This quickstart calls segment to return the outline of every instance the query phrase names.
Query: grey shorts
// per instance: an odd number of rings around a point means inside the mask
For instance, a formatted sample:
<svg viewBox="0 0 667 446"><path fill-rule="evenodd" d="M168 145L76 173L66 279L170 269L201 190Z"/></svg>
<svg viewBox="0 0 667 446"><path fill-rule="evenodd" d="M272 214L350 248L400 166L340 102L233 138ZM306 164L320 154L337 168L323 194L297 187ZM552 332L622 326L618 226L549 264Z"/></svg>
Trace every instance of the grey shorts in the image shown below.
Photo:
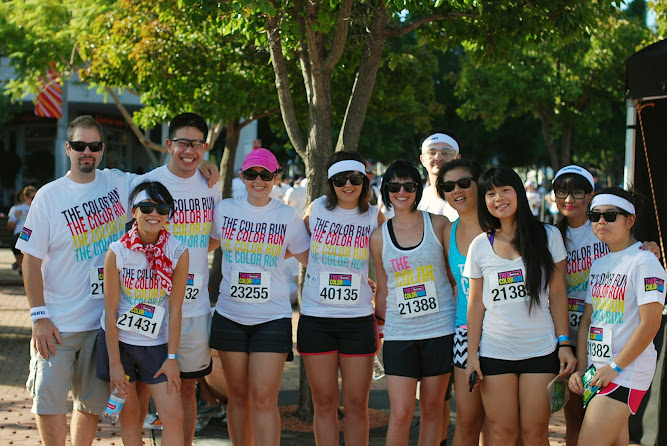
<svg viewBox="0 0 667 446"><path fill-rule="evenodd" d="M101 415L106 405L109 395L109 388L108 384L96 378L96 341L98 330L93 331L61 333L63 344L55 344L56 354L47 360L42 358L34 348L31 339L30 352L31 356L29 374L26 386L33 399L32 413L40 415L51 415L64 414L68 412L67 396L71 388L74 410Z"/></svg>
<svg viewBox="0 0 667 446"><path fill-rule="evenodd" d="M203 315L182 319L181 328L181 334L178 353L178 363L181 374L181 378L190 379L194 379L203 377L211 373L212 369L211 349L209 346L209 342L211 322L211 315L208 313Z"/></svg>

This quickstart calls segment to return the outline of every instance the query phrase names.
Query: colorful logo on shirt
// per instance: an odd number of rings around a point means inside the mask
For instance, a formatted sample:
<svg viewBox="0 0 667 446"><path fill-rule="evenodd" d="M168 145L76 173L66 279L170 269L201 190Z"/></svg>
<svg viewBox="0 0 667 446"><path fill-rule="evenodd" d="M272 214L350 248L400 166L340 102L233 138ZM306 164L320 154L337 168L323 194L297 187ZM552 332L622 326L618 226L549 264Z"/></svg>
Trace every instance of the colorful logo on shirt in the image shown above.
<svg viewBox="0 0 667 446"><path fill-rule="evenodd" d="M285 240L287 229L287 224L256 222L224 216L221 228L221 248L224 260L238 264L244 264L261 265L265 267L277 267Z"/></svg>
<svg viewBox="0 0 667 446"><path fill-rule="evenodd" d="M580 313L583 313L585 304L583 301L575 299L568 299L568 311Z"/></svg>
<svg viewBox="0 0 667 446"><path fill-rule="evenodd" d="M368 247L371 230L370 225L341 224L317 217L310 220L311 230L311 241L310 256L314 261L323 265L345 267L363 271L367 266L367 262L369 255Z"/></svg>
<svg viewBox="0 0 667 446"><path fill-rule="evenodd" d="M595 341L602 341L603 339L603 328L592 327L591 326L589 335L589 339Z"/></svg>
<svg viewBox="0 0 667 446"><path fill-rule="evenodd" d="M503 285L517 283L524 282L523 272L520 268L519 270L515 270L504 272L498 272L498 281L499 285Z"/></svg>
<svg viewBox="0 0 667 446"><path fill-rule="evenodd" d="M213 196L205 196L203 197L182 198L174 200L174 213L169 222L165 225L165 229L179 240L190 248L208 248L210 234L212 229L213 215L215 204Z"/></svg>
<svg viewBox="0 0 667 446"><path fill-rule="evenodd" d="M351 280L352 276L349 274L330 274L329 277L329 285L332 286L351 286Z"/></svg>
<svg viewBox="0 0 667 446"><path fill-rule="evenodd" d="M99 280L104 280L104 268L102 267L98 268L97 269L97 275Z"/></svg>
<svg viewBox="0 0 667 446"><path fill-rule="evenodd" d="M650 291L654 291L663 292L664 290L664 280L659 278L653 277L649 278L645 278L644 280L645 290L646 292Z"/></svg>
<svg viewBox="0 0 667 446"><path fill-rule="evenodd" d="M25 241L28 241L33 231L24 226L20 234L19 238Z"/></svg>
<svg viewBox="0 0 667 446"><path fill-rule="evenodd" d="M187 281L187 286L194 286L194 274L188 274Z"/></svg>
<svg viewBox="0 0 667 446"><path fill-rule="evenodd" d="M261 273L247 273L239 272L239 278L238 283L241 285L261 285Z"/></svg>
<svg viewBox="0 0 667 446"><path fill-rule="evenodd" d="M403 288L404 299L407 300L426 296L426 292L424 283L419 285L411 286Z"/></svg>
<svg viewBox="0 0 667 446"><path fill-rule="evenodd" d="M148 318L152 318L154 314L155 308L154 306L149 305L142 303L140 303L134 307L130 310L130 312L138 315L144 316Z"/></svg>

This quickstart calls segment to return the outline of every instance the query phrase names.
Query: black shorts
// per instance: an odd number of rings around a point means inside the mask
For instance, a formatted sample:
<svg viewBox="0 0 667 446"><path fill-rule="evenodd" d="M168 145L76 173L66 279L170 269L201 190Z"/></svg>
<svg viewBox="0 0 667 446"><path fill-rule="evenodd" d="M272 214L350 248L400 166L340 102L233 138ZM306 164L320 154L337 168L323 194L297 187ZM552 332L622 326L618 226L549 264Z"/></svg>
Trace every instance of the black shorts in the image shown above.
<svg viewBox="0 0 667 446"><path fill-rule="evenodd" d="M418 379L425 377L436 376L452 372L453 339L454 334L445 336L421 340L399 341L384 341L383 353L385 372L388 375L408 377Z"/></svg>
<svg viewBox="0 0 667 446"><path fill-rule="evenodd" d="M15 247L18 240L20 236L20 232L18 233L13 235L12 237L11 248L12 252L16 255L21 255L22 253L23 252Z"/></svg>
<svg viewBox="0 0 667 446"><path fill-rule="evenodd" d="M297 351L303 355L311 355L333 353L337 353L342 356L371 356L377 353L379 341L375 319L373 315L355 318L326 318L301 315L299 320L297 334Z"/></svg>
<svg viewBox="0 0 667 446"><path fill-rule="evenodd" d="M154 375L162 366L167 357L168 349L168 344L164 344L152 346L138 346L129 344L119 341L120 356L121 362L125 372L129 377L129 382L141 381L147 384L155 384L168 381L166 375L162 374L155 378ZM110 376L108 352L105 339L105 331L101 328L98 333L97 344L96 373L97 378L106 382L110 382Z"/></svg>
<svg viewBox="0 0 667 446"><path fill-rule="evenodd" d="M292 323L291 318L283 318L256 325L245 325L237 323L214 311L211 326L211 333L209 341L209 346L214 349L222 351L253 353L263 352L278 353L292 353Z"/></svg>
<svg viewBox="0 0 667 446"><path fill-rule="evenodd" d="M558 348L551 353L544 356L519 360L506 360L482 357L479 358L480 362L480 367L483 375L488 376L506 374L513 374L520 375L524 373L541 373L558 374L560 366L558 355Z"/></svg>

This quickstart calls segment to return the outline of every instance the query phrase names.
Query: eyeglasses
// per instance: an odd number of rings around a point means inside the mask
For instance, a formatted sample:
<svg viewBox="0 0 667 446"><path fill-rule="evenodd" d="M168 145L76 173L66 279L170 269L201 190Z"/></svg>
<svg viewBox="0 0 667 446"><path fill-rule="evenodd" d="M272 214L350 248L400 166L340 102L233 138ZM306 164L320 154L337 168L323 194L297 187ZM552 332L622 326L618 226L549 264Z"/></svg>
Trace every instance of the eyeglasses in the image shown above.
<svg viewBox="0 0 667 446"><path fill-rule="evenodd" d="M461 189L469 189L474 179L473 177L463 177L455 181L445 181L440 184L441 190L448 193L453 191L457 185Z"/></svg>
<svg viewBox="0 0 667 446"><path fill-rule="evenodd" d="M340 173L335 175L330 179L335 187L344 187L347 183L348 179L353 186L357 186L362 185L365 175L357 172L355 173Z"/></svg>
<svg viewBox="0 0 667 446"><path fill-rule="evenodd" d="M171 139L171 141L177 145L180 149L184 149L188 147L192 147L195 149L200 149L205 146L206 142L202 140L195 140L184 138Z"/></svg>
<svg viewBox="0 0 667 446"><path fill-rule="evenodd" d="M417 182L387 182L385 188L390 193L398 193L402 188L408 193L414 193L417 188Z"/></svg>
<svg viewBox="0 0 667 446"><path fill-rule="evenodd" d="M171 205L164 203L157 204L146 202L142 202L132 207L134 208L138 207L142 214L152 214L153 210L157 210L157 213L161 215L168 215L172 209Z"/></svg>
<svg viewBox="0 0 667 446"><path fill-rule="evenodd" d="M457 153L455 150L445 150L433 149L429 149L424 153L427 159L433 159L439 156L448 161L452 160L456 157Z"/></svg>
<svg viewBox="0 0 667 446"><path fill-rule="evenodd" d="M103 148L103 143L98 141L98 142L71 141L70 141L68 141L70 148L77 152L84 152L87 146L91 152L100 152Z"/></svg>
<svg viewBox="0 0 667 446"><path fill-rule="evenodd" d="M253 181L259 176L261 180L267 182L272 180L276 174L275 172L271 172L266 170L259 172L255 170L249 169L242 172L245 180L249 181Z"/></svg>
<svg viewBox="0 0 667 446"><path fill-rule="evenodd" d="M594 223L600 222L602 216L606 222L611 223L615 222L619 214L626 216L630 215L626 212L613 211L601 212L593 211L589 211L588 214L589 220Z"/></svg>
<svg viewBox="0 0 667 446"><path fill-rule="evenodd" d="M554 191L555 197L561 199L566 199L570 194L575 199L583 199L587 193L583 190L572 190L572 191L565 189L558 189Z"/></svg>

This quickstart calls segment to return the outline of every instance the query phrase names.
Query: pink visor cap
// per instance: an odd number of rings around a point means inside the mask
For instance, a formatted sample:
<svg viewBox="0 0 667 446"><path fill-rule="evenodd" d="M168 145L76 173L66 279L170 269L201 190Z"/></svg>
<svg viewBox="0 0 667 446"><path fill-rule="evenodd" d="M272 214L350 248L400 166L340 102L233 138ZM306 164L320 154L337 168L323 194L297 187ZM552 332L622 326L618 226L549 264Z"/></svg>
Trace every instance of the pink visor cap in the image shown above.
<svg viewBox="0 0 667 446"><path fill-rule="evenodd" d="M274 154L267 149L263 148L258 148L252 150L246 157L242 165L242 170L244 171L253 167L262 167L271 172L275 172L281 169Z"/></svg>

